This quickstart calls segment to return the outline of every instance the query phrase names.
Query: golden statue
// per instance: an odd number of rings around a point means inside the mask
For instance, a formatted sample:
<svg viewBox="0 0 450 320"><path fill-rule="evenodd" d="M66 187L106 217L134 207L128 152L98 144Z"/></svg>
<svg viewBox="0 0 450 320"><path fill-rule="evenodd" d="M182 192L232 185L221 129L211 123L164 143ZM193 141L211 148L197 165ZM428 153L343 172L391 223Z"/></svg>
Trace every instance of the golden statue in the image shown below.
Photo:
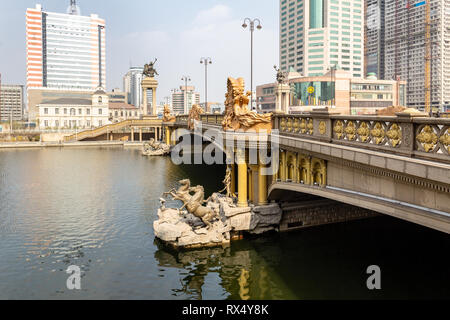
<svg viewBox="0 0 450 320"><path fill-rule="evenodd" d="M204 110L198 104L194 104L189 112L188 121L188 128L189 130L193 130L194 128L194 121L199 121L200 119L200 115L204 113Z"/></svg>
<svg viewBox="0 0 450 320"><path fill-rule="evenodd" d="M266 130L270 133L272 126L271 120L272 116L272 113L264 114L259 114L248 109L249 98L251 92L244 93L245 84L243 78L236 79L229 77L227 81L227 90L225 104L225 113L223 123L222 121L223 130L234 130L243 129L244 131L253 130L257 132L260 130Z"/></svg>
<svg viewBox="0 0 450 320"><path fill-rule="evenodd" d="M230 165L228 165L226 170L226 174L224 179L223 182L225 188L218 192L221 193L226 190L226 196L230 198L236 197L236 195L231 191L232 175L232 170Z"/></svg>
<svg viewBox="0 0 450 320"><path fill-rule="evenodd" d="M163 122L174 122L176 121L176 117L171 115L171 113L169 105L165 104L167 105L164 105L163 120Z"/></svg>

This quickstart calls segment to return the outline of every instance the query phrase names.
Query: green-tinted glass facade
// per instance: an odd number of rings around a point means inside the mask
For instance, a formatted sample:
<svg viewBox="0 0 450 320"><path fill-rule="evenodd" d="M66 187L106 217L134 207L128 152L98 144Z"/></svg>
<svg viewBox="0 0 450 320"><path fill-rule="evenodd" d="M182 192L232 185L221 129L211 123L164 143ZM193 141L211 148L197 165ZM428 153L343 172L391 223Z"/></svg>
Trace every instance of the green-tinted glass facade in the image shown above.
<svg viewBox="0 0 450 320"><path fill-rule="evenodd" d="M308 26L312 29L317 28L323 28L324 26L324 0L310 0L309 16L310 20L309 22L310 26Z"/></svg>
<svg viewBox="0 0 450 320"><path fill-rule="evenodd" d="M312 82L299 82L291 84L291 105L295 106L310 105L330 105L334 104L335 97L334 93L335 83L330 81L316 81ZM313 87L314 91L311 93L307 92L309 87Z"/></svg>

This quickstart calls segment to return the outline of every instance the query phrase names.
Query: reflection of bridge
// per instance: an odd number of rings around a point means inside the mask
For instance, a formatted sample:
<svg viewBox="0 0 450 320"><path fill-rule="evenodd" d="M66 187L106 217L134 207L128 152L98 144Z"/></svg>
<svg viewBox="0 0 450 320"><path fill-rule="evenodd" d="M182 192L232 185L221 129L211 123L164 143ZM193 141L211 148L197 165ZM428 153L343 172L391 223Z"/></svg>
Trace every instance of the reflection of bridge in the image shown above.
<svg viewBox="0 0 450 320"><path fill-rule="evenodd" d="M162 137L162 120L154 117L148 117L150 118L126 120L118 123L106 125L101 127L90 130L82 131L72 135L65 137L65 141L78 141L101 140L128 140L132 141L139 140L139 141L148 140L150 135L159 139Z"/></svg>
<svg viewBox="0 0 450 320"><path fill-rule="evenodd" d="M250 202L256 204L265 204L268 200L282 200L287 193L294 193L310 200L310 196L324 198L389 215L438 230L450 233L450 119L417 118L407 114L388 117L334 115L327 112L318 111L300 115L277 115L273 117L272 126L274 130L271 135L279 139L280 154L279 159L279 170L269 177L259 174L264 167L260 161L256 164L249 164L249 154L253 147L246 133L233 133L233 140L246 140L245 153L235 150L243 161L232 166L232 190L237 189L239 205L245 206ZM210 129L226 136L222 129L221 123L223 115L201 115L202 131ZM178 137L171 133L177 128L187 128L188 116L178 116L175 123L164 123L166 130L166 142L174 144ZM290 217L289 226L308 226L307 209L299 209L296 215ZM336 207L323 215L322 223L338 221L342 212Z"/></svg>

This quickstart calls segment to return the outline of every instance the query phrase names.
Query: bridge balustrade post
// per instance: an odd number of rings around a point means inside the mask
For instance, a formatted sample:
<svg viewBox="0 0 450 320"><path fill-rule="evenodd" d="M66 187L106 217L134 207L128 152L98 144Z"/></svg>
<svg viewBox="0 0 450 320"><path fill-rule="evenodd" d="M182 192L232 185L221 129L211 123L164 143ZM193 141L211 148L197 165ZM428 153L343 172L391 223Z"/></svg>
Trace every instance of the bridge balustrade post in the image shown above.
<svg viewBox="0 0 450 320"><path fill-rule="evenodd" d="M332 119L329 117L334 114L340 114L337 112L331 112L328 110L319 110L315 111L311 111L311 115L313 119L313 136L317 139L322 141L331 142L332 140Z"/></svg>
<svg viewBox="0 0 450 320"><path fill-rule="evenodd" d="M131 141L134 142L134 127L131 127Z"/></svg>

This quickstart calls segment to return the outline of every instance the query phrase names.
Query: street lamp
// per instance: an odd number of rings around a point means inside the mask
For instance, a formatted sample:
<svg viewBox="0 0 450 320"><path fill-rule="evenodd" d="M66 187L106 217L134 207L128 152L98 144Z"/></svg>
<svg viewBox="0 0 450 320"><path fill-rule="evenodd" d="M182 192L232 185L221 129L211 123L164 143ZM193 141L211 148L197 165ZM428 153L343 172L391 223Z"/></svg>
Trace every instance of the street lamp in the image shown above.
<svg viewBox="0 0 450 320"><path fill-rule="evenodd" d="M185 81L185 88L184 92L185 90L184 101L184 114L186 114L188 113L187 102L187 82L192 80L191 79L189 76L184 76L180 79L183 81Z"/></svg>
<svg viewBox="0 0 450 320"><path fill-rule="evenodd" d="M207 89L207 68L208 64L212 64L212 62L211 58L207 57L207 58L202 57L200 60L200 63L205 65L205 111L206 113L208 108Z"/></svg>
<svg viewBox="0 0 450 320"><path fill-rule="evenodd" d="M255 22L257 23L257 27L255 27L259 30L262 28L260 20L257 18L252 20L249 18L245 18L243 23L242 26L244 29L248 27L247 22L250 26L251 40L251 109L253 109L253 33L255 26Z"/></svg>

